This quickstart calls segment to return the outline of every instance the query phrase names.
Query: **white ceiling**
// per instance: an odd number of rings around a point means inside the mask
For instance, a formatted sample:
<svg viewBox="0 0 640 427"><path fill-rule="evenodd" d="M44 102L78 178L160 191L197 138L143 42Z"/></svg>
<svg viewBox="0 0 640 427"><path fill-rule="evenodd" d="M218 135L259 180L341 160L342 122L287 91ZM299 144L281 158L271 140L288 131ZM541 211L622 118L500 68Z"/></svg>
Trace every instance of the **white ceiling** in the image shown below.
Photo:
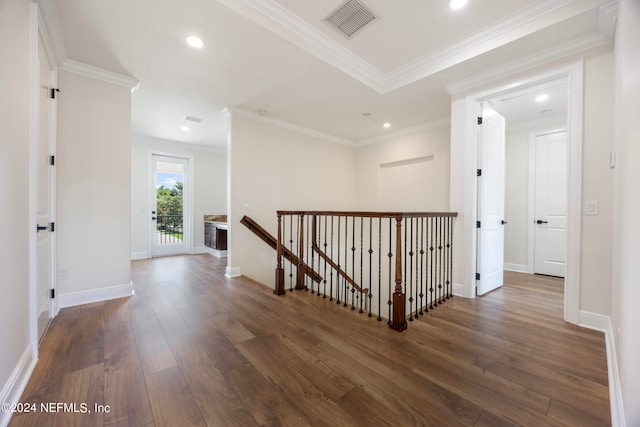
<svg viewBox="0 0 640 427"><path fill-rule="evenodd" d="M607 0L470 0L466 9L451 11L446 0L407 0L391 2L387 0L360 0L379 17L349 39L323 21L341 2L334 0L87 0L40 0L51 31L61 28L63 58L133 77L141 83L132 96L132 130L134 134L225 149L226 141L224 107L258 119L290 124L321 134L334 141L357 145L448 118L451 96L446 92L462 88L495 69L515 72L611 43L618 2ZM185 44L185 38L193 33L204 40L205 48L196 51ZM201 123L184 122L186 114L204 119ZM381 127L385 120L393 124L387 131ZM189 133L179 130L184 125L191 127Z"/></svg>

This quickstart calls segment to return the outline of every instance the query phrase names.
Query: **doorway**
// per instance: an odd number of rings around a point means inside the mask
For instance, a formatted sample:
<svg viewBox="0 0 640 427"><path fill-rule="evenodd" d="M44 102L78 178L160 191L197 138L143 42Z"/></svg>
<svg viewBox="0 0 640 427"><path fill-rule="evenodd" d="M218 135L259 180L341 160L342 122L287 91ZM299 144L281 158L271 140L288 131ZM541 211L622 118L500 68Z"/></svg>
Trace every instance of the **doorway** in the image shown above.
<svg viewBox="0 0 640 427"><path fill-rule="evenodd" d="M189 165L189 159L175 156L152 154L152 178L150 223L151 257L185 254L190 252L191 223Z"/></svg>
<svg viewBox="0 0 640 427"><path fill-rule="evenodd" d="M31 335L34 342L41 342L55 313L55 265L55 155L56 91L57 77L54 57L47 48L50 44L41 30L39 24L31 24L37 27L37 35L34 59L37 65L32 83L35 87L34 94L35 123L31 146L31 173L32 213L34 219L35 243L31 262L32 276L32 318ZM32 7L32 22L38 22L39 11Z"/></svg>
<svg viewBox="0 0 640 427"><path fill-rule="evenodd" d="M462 220L456 235L459 243L458 258L463 264L459 272L462 282L457 292L466 297L474 297L476 288L475 269L478 255L476 245L477 195L477 182L476 169L478 154L475 148L477 143L476 122L481 103L506 94L543 84L565 79L568 88L567 119L567 161L569 173L567 183L567 235L566 272L564 284L564 321L579 324L580 262L580 254L582 155L583 64L582 60L571 64L477 92L454 97L452 107L452 209L470 213L467 218ZM453 179L458 173L462 178L456 181Z"/></svg>

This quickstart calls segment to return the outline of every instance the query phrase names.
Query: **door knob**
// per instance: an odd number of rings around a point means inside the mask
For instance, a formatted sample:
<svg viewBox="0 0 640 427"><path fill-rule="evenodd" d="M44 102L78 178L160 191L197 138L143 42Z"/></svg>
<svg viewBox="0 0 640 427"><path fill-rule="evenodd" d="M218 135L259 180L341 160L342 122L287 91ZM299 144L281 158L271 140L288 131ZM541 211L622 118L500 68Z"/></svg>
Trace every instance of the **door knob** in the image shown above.
<svg viewBox="0 0 640 427"><path fill-rule="evenodd" d="M501 224L504 225L508 223L507 221L503 220L501 220Z"/></svg>
<svg viewBox="0 0 640 427"><path fill-rule="evenodd" d="M544 224L548 223L548 221L540 220L536 220L536 224Z"/></svg>

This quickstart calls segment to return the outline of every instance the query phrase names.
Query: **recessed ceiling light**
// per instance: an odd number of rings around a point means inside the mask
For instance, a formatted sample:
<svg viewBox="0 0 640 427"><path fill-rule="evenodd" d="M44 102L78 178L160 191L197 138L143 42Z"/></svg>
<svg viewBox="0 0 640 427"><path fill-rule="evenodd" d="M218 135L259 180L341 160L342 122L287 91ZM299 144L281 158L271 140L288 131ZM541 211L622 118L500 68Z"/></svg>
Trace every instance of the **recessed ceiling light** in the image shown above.
<svg viewBox="0 0 640 427"><path fill-rule="evenodd" d="M392 125L388 122L385 122L383 125L384 128L390 128L391 126Z"/></svg>
<svg viewBox="0 0 640 427"><path fill-rule="evenodd" d="M535 99L536 102L543 102L549 99L549 96L546 94L540 94L542 95L538 95Z"/></svg>
<svg viewBox="0 0 640 427"><path fill-rule="evenodd" d="M187 132L191 129L187 126L181 126L180 129L185 132Z"/></svg>
<svg viewBox="0 0 640 427"><path fill-rule="evenodd" d="M458 9L459 9L465 6L467 2L467 0L450 0L449 5L450 8L455 10Z"/></svg>
<svg viewBox="0 0 640 427"><path fill-rule="evenodd" d="M198 49L203 48L204 44L203 40L196 36L190 36L186 38L187 43L191 46Z"/></svg>

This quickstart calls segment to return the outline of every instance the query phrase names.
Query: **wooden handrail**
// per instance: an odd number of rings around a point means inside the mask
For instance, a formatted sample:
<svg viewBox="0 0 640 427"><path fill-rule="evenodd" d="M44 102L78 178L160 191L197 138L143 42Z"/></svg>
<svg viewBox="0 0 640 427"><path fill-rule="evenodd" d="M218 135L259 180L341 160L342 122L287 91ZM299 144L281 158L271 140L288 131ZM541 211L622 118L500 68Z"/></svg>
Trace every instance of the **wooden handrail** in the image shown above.
<svg viewBox="0 0 640 427"><path fill-rule="evenodd" d="M307 211L301 210L277 210L277 216L288 215L314 215L337 216L359 217L374 218L388 218L435 217L457 217L457 212L382 212L368 211L364 212L358 211L317 211L311 210Z"/></svg>
<svg viewBox="0 0 640 427"><path fill-rule="evenodd" d="M266 243L271 247L277 251L278 249L277 239L268 232L251 218L245 215L241 220L240 223L244 225ZM306 275L312 278L316 283L320 283L324 278L305 263L301 262L302 269ZM294 254L287 248L280 244L281 255L295 265L300 265L300 261L296 255Z"/></svg>

